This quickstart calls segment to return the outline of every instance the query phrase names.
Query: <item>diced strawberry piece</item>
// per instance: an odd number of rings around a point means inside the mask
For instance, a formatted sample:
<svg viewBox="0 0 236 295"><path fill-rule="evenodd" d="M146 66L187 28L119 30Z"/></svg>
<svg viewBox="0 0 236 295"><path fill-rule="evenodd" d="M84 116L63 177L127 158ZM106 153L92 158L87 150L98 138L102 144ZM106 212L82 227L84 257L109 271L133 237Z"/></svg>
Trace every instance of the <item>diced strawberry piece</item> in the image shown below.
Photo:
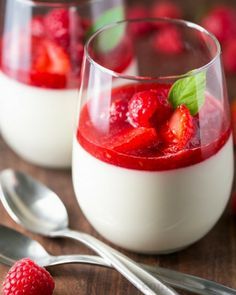
<svg viewBox="0 0 236 295"><path fill-rule="evenodd" d="M227 42L226 43L223 47L223 62L225 69L227 73L232 73L232 74L236 73L236 38L234 38L234 39Z"/></svg>
<svg viewBox="0 0 236 295"><path fill-rule="evenodd" d="M182 53L184 49L184 45L181 33L178 29L173 26L166 26L161 29L154 35L153 40L153 47L156 51L167 54L178 54Z"/></svg>
<svg viewBox="0 0 236 295"><path fill-rule="evenodd" d="M220 42L224 42L235 36L236 32L236 14L231 7L220 5L211 10L209 14L203 19L202 24L203 26L217 37Z"/></svg>
<svg viewBox="0 0 236 295"><path fill-rule="evenodd" d="M130 100L128 106L128 120L130 124L134 127L151 127L151 125L150 121L153 115L156 111L158 103L157 100L157 96L156 91L148 90L146 91L136 92Z"/></svg>
<svg viewBox="0 0 236 295"><path fill-rule="evenodd" d="M110 123L115 124L113 123L118 123L123 122L127 120L128 104L128 100L124 99L116 99L116 100L112 102L110 109Z"/></svg>
<svg viewBox="0 0 236 295"><path fill-rule="evenodd" d="M184 105L180 105L174 112L172 116L171 117L162 128L161 131L161 136L165 144L174 146L175 148L180 149L184 148L194 134L194 131L193 118L190 113L189 109Z"/></svg>
<svg viewBox="0 0 236 295"><path fill-rule="evenodd" d="M141 127L139 128L134 128L126 129L121 132L111 139L109 143L105 146L108 148L124 153L136 150L143 148L147 148L158 142L158 138L156 130L153 128L149 128Z"/></svg>
<svg viewBox="0 0 236 295"><path fill-rule="evenodd" d="M45 36L45 30L44 21L44 17L40 16L37 16L33 18L30 25L31 29L31 32L32 36L38 37L42 37Z"/></svg>
<svg viewBox="0 0 236 295"><path fill-rule="evenodd" d="M32 63L32 67L30 71L30 75L31 83L36 86L42 87L53 88L62 88L66 87L67 77L71 69L69 57L63 49L52 41L41 38L36 38L36 37L32 39L32 52L33 56Z"/></svg>
<svg viewBox="0 0 236 295"><path fill-rule="evenodd" d="M132 35L133 34L135 36L140 36L144 35L152 30L153 26L151 22L139 21L141 22L136 22L132 23L132 21L129 25L129 29ZM129 9L127 13L127 19L144 19L149 17L149 13L148 9L142 6L134 6Z"/></svg>
<svg viewBox="0 0 236 295"><path fill-rule="evenodd" d="M165 1L159 2L158 0L158 2L154 4L151 10L152 11L151 16L155 18L160 18L164 17L173 18L182 18L182 13L181 8L174 3L170 1Z"/></svg>
<svg viewBox="0 0 236 295"><path fill-rule="evenodd" d="M70 68L70 63L68 55L65 52L61 47L57 45L53 42L45 39L34 39L34 50L33 52L34 56L33 69L37 72L42 72L60 74L65 75L69 72Z"/></svg>

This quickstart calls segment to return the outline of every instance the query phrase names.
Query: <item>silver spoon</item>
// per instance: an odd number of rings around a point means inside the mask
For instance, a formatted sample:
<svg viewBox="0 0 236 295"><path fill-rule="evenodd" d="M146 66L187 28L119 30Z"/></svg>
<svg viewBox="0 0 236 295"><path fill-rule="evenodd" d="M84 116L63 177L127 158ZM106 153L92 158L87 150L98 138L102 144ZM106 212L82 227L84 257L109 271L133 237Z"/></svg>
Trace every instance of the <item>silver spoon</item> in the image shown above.
<svg viewBox="0 0 236 295"><path fill-rule="evenodd" d="M110 264L144 294L149 295L155 294L164 295L178 295L176 291L167 286L135 262L126 256L109 246L90 235L85 233L69 229L68 224L68 215L65 206L56 194L44 185L26 174L9 169L0 172L0 198L5 208L14 220L32 232L41 234L50 237L67 237L78 241L86 245L100 256L103 257L106 262Z"/></svg>
<svg viewBox="0 0 236 295"><path fill-rule="evenodd" d="M10 266L16 262L16 261L26 257L30 258L40 265L45 267L73 263L90 264L108 267L112 267L112 265L107 262L102 258L97 256L83 255L73 255L51 256L43 247L43 246L36 241L12 229L2 225L0 225L0 237L5 237L0 239L0 263L2 263ZM208 280L203 279L156 266L154 267L146 265L142 265L145 269L161 279L163 281L175 287L198 294L207 295L211 294L220 295L236 294L236 290L227 287Z"/></svg>

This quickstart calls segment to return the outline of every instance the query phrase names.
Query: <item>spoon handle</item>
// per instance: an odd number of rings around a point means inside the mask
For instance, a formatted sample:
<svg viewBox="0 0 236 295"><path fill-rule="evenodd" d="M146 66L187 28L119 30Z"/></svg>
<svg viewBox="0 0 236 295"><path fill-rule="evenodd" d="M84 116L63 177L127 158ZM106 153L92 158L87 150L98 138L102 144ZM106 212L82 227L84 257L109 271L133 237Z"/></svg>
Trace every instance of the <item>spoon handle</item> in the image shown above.
<svg viewBox="0 0 236 295"><path fill-rule="evenodd" d="M236 295L236 290L228 287L209 280L179 272L159 267L160 266L152 266L141 264L142 267L149 272L160 279L165 283L183 290L195 293L201 295L212 295L210 294L219 295ZM65 255L63 256L51 256L51 260L47 264L43 263L42 266L53 266L63 264L75 263L90 264L102 266L111 268L112 266L109 262L105 261L102 257L87 255Z"/></svg>
<svg viewBox="0 0 236 295"><path fill-rule="evenodd" d="M168 287L157 278L152 275L148 272L142 267L127 257L116 250L107 245L93 237L85 233L75 231L68 229L63 229L65 230L58 231L51 234L52 237L67 237L78 241L86 245L104 259L107 263L111 265L127 279L138 289L145 295L152 295L156 294L161 295L178 295L178 293L168 286Z"/></svg>

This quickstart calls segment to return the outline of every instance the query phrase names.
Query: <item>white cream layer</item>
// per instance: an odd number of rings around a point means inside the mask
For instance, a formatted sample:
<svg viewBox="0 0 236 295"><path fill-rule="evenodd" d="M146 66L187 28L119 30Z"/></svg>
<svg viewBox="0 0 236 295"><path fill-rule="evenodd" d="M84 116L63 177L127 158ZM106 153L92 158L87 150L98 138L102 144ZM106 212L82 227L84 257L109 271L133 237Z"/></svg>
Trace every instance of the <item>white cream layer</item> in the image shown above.
<svg viewBox="0 0 236 295"><path fill-rule="evenodd" d="M74 139L73 156L73 184L78 201L84 214L97 231L106 238L117 245L133 251L147 253L160 253L171 252L189 245L203 237L215 224L220 217L229 199L233 178L233 149L232 136L217 154L200 163L184 168L167 171L154 172L133 170L111 165L101 161L92 156L87 152Z"/></svg>

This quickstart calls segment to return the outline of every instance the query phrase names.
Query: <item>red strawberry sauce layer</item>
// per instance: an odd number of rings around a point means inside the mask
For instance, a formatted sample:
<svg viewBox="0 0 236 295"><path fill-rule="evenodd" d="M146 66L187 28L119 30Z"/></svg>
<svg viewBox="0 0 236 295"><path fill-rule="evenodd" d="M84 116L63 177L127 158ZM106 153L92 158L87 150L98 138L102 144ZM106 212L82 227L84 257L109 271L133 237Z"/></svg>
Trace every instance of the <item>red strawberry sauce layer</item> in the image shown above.
<svg viewBox="0 0 236 295"><path fill-rule="evenodd" d="M161 171L186 167L201 162L217 153L224 145L227 141L231 133L231 128L221 107L218 101L207 94L205 103L198 114L192 117L186 107L182 105L175 110L168 103L167 96L171 85L157 84L146 84L138 83L123 86L113 89L110 109L107 116L101 109L96 113L95 117L91 118L90 114L94 114L94 110L90 113L91 101L84 105L81 111L77 133L77 139L80 145L89 153L96 158L113 165L131 169L151 171ZM96 127L93 122L99 122ZM101 126L107 126L103 130ZM156 97L157 101L152 101Z"/></svg>

